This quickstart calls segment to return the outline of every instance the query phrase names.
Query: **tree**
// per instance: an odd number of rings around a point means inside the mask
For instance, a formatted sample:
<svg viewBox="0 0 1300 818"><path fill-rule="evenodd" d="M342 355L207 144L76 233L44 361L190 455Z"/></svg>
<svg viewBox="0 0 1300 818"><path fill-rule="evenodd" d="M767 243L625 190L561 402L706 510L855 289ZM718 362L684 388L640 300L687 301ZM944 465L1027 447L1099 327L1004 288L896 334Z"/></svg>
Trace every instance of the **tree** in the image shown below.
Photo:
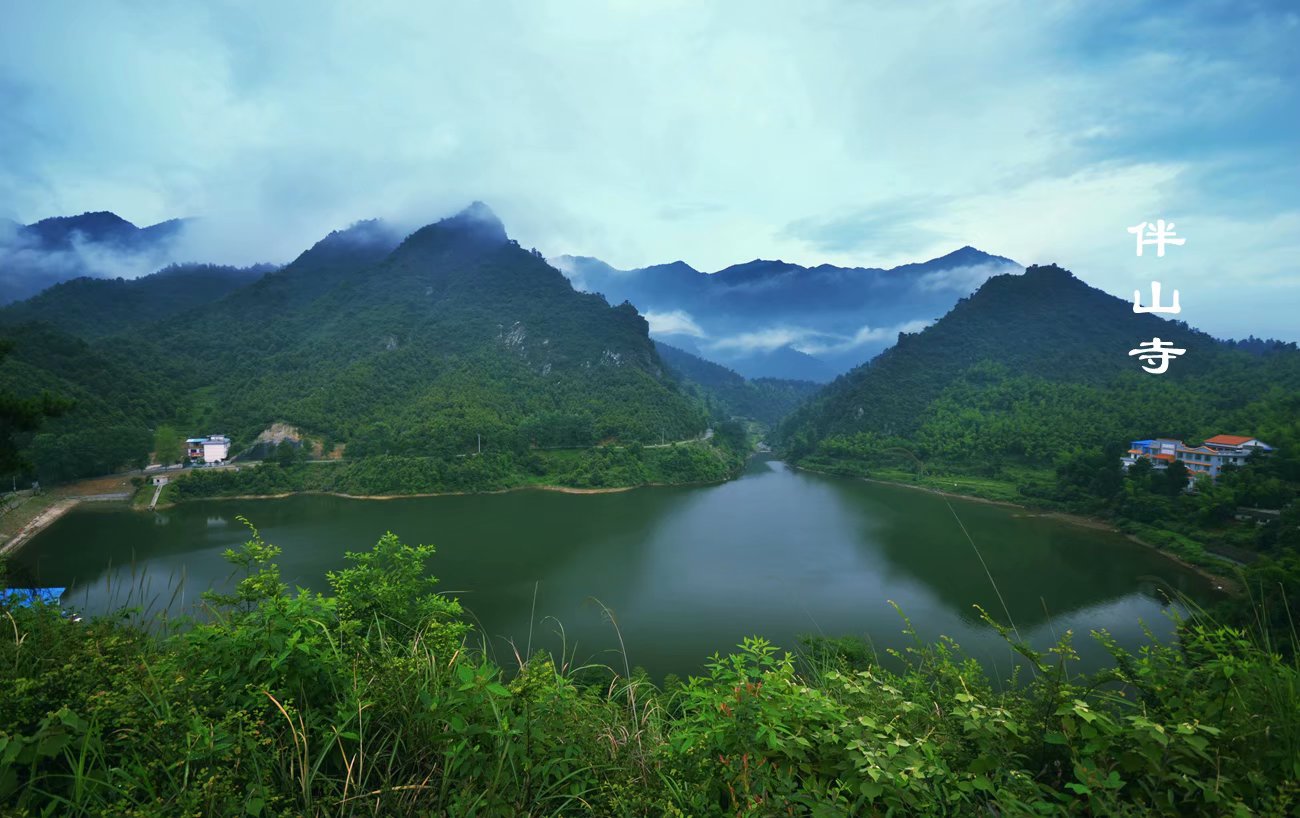
<svg viewBox="0 0 1300 818"><path fill-rule="evenodd" d="M154 436L153 449L156 462L163 465L167 465L179 462L184 458L185 452L183 447L184 439L180 433L173 427L169 425L160 425L155 431Z"/></svg>
<svg viewBox="0 0 1300 818"><path fill-rule="evenodd" d="M8 475L28 471L32 466L19 452L18 435L36 430L44 419L61 415L72 407L72 401L43 392L39 397L22 398L0 393L0 475ZM0 363L12 348L12 343L0 341Z"/></svg>
<svg viewBox="0 0 1300 818"><path fill-rule="evenodd" d="M1174 460L1165 469L1163 475L1163 493L1169 496L1176 496L1188 487L1189 472L1182 460Z"/></svg>
<svg viewBox="0 0 1300 818"><path fill-rule="evenodd" d="M745 425L739 421L733 420L728 420L716 426L714 434L714 442L721 447L737 453L743 453L747 450L748 437Z"/></svg>
<svg viewBox="0 0 1300 818"><path fill-rule="evenodd" d="M300 459L300 448L287 438L282 440L277 446L275 450L275 459L283 468L291 465Z"/></svg>

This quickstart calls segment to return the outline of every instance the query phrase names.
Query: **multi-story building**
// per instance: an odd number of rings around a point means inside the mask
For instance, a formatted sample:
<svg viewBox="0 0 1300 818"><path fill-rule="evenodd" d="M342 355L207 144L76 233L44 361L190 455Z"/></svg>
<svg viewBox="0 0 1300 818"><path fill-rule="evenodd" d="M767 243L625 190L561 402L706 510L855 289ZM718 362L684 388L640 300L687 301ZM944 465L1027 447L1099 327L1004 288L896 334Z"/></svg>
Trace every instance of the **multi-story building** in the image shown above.
<svg viewBox="0 0 1300 818"><path fill-rule="evenodd" d="M186 442L187 457L194 462L200 460L205 463L213 463L222 462L227 459L231 441L226 435L212 435L205 438L189 438Z"/></svg>
<svg viewBox="0 0 1300 818"><path fill-rule="evenodd" d="M1233 435L1217 435L1207 439L1200 446L1189 446L1180 440L1163 438L1132 441L1131 447L1121 460L1125 471L1140 458L1147 458L1156 469L1164 469L1175 460L1182 461L1190 473L1192 479L1201 474L1208 475L1215 480L1226 465L1242 466L1254 451L1272 452L1272 447L1255 438Z"/></svg>

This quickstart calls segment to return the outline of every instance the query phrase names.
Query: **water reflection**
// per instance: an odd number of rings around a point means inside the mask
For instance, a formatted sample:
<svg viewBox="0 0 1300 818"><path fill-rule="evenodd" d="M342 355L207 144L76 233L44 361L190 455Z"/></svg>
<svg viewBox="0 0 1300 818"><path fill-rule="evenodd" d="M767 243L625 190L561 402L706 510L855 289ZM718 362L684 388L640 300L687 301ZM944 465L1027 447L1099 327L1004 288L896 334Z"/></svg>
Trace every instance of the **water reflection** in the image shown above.
<svg viewBox="0 0 1300 818"><path fill-rule="evenodd" d="M624 662L608 652L620 643L600 601L614 615L630 659L656 673L697 671L705 657L756 633L793 648L799 633L866 635L879 649L907 646L893 601L907 614L923 639L950 634L982 661L1007 663L1007 647L975 614L975 604L1004 620L1002 600L1021 633L1043 645L1068 628L1080 634L1105 625L1126 645L1142 640L1140 620L1167 634L1171 627L1162 614L1165 586L1201 597L1209 590L1197 575L1119 536L988 504L951 501L979 551L977 555L945 500L929 493L795 471L776 461L753 460L741 479L722 485L581 496L534 491L494 495L366 501L320 496L188 504L154 514L89 507L69 513L35 539L15 560L14 572L70 589L65 599L89 612L105 611L126 600L178 611L208 587L228 588L233 575L221 554L249 537L237 515L253 520L265 539L284 549L278 560L287 584L325 589L325 572L343 565L344 551L366 550L389 529L409 543L434 543L439 549L432 565L444 591L458 596L500 656L531 645L558 651L557 621L578 661ZM1102 655L1080 639L1080 652L1097 662ZM1000 601L978 555L1002 592Z"/></svg>

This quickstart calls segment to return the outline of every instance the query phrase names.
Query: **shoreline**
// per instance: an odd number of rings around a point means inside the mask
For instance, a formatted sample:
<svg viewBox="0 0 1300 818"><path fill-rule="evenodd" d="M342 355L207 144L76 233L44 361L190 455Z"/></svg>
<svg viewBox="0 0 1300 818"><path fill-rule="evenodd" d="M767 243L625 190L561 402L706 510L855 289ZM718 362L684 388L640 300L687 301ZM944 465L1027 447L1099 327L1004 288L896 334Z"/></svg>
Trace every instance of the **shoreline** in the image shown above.
<svg viewBox="0 0 1300 818"><path fill-rule="evenodd" d="M10 538L0 546L0 557L8 557L15 553L32 538L82 502L80 498L65 498L57 501L40 512L25 524Z"/></svg>
<svg viewBox="0 0 1300 818"><path fill-rule="evenodd" d="M393 494L357 495L334 491L312 490L290 491L273 494L241 495L228 495L192 498L157 505L155 510L169 509L184 503L236 500L263 500L282 499L295 496L329 496L352 500L383 501L407 499L458 496L497 495L521 491L534 490L570 494L600 494L619 493L647 487L665 487L683 485L710 485L706 483L692 484L662 484L656 483L635 486L587 488L547 485L530 485L483 491L430 492Z"/></svg>
<svg viewBox="0 0 1300 818"><path fill-rule="evenodd" d="M1122 536L1131 542L1157 552L1163 557L1192 571L1216 586L1215 590L1224 594L1233 595L1240 593L1239 583L1233 579L1216 573L1205 567L1188 561L1180 556L1129 533L1123 531L1105 519L1059 511L1043 511L1023 504L962 494L929 487L877 478L843 475L791 464L793 468L832 477L846 477L872 483L926 492L944 497L1005 507L1024 512L1023 517L1040 517Z"/></svg>
<svg viewBox="0 0 1300 818"><path fill-rule="evenodd" d="M648 483L631 486L584 488L549 484L527 485L484 491L431 492L394 494L356 495L339 492L311 490L282 492L273 494L216 496L195 498L156 504L152 509L147 506L133 506L129 497L121 501L130 510L139 512L168 510L184 503L211 501L264 500L282 499L300 495L320 495L352 500L380 501L455 496L492 495L523 491L541 491L579 495L614 494L645 488L668 488L719 485L736 478L730 477L724 480L683 483ZM9 557L55 521L90 497L69 497L57 501L25 523L18 533L0 544L0 558Z"/></svg>
<svg viewBox="0 0 1300 818"><path fill-rule="evenodd" d="M354 500L381 501L415 498L501 494L527 490L536 490L579 495L619 493L645 487L666 487L680 485L711 485L707 483L694 484L646 484L642 486L583 488L560 486L522 486L489 491L473 492L448 492L378 495L353 495L339 492L317 491L299 491L262 495L241 495L195 498L176 502L160 503L152 508L145 506L131 506L129 500L121 502L129 509L137 512L166 510L188 502L283 499L288 497L302 495L322 495ZM59 500L33 517L13 536L0 545L0 558L12 556L38 534L64 515L83 502L84 498L73 497Z"/></svg>

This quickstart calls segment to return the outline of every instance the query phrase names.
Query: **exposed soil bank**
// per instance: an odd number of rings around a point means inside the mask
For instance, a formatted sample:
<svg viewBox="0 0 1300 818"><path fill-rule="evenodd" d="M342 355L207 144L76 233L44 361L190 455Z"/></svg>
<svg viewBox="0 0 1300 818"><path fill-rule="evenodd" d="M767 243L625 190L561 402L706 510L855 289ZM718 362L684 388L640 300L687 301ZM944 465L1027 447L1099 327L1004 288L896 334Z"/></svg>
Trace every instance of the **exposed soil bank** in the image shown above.
<svg viewBox="0 0 1300 818"><path fill-rule="evenodd" d="M7 556L15 552L30 539L46 527L68 512L81 501L77 498L61 499L40 511L37 515L27 522L7 541L0 548L0 556Z"/></svg>

